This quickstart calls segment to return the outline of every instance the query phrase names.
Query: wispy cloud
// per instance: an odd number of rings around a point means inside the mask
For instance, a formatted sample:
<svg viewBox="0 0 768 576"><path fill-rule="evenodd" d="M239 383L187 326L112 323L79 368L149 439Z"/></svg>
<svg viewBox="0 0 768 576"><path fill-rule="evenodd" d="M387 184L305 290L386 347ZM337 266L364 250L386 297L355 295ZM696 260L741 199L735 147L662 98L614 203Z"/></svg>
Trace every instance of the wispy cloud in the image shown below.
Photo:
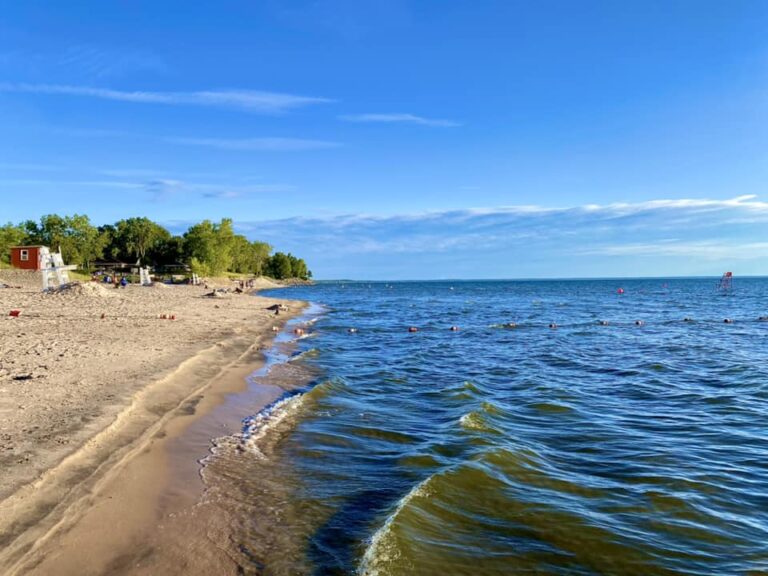
<svg viewBox="0 0 768 576"><path fill-rule="evenodd" d="M127 102L149 104L189 105L228 108L261 113L279 113L314 104L333 102L328 98L301 96L274 92L247 90L215 90L183 92L128 91L80 86L41 84L9 83L0 83L0 92L24 93L88 97Z"/></svg>
<svg viewBox="0 0 768 576"><path fill-rule="evenodd" d="M91 45L73 45L64 50L56 59L59 67L71 69L74 73L97 78L122 75L131 72L164 72L166 68L165 63L156 55L146 51L130 50L114 51Z"/></svg>
<svg viewBox="0 0 768 576"><path fill-rule="evenodd" d="M343 115L338 118L347 122L365 123L411 124L432 127L457 127L462 124L454 121L442 119L433 119L408 113L367 113L365 114Z"/></svg>
<svg viewBox="0 0 768 576"><path fill-rule="evenodd" d="M301 217L261 222L238 222L241 229L283 248L306 255L319 277L393 278L599 276L717 274L728 268L742 274L768 273L768 203L750 195L724 199L665 199L640 202L562 207L527 205L390 215L349 214L320 218Z"/></svg>
<svg viewBox="0 0 768 576"><path fill-rule="evenodd" d="M274 137L246 138L242 139L207 138L196 138L174 137L165 139L171 143L194 146L202 146L227 150L248 151L295 151L336 148L342 145L337 142L309 139Z"/></svg>
<svg viewBox="0 0 768 576"><path fill-rule="evenodd" d="M243 199L252 196L271 193L285 193L295 190L294 186L282 183L202 182L188 181L175 178L161 177L145 178L151 171L136 170L134 179L129 176L121 180L16 179L0 180L0 190L39 189L52 189L65 190L70 194L81 188L97 193L102 190L116 190L144 192L150 201L167 201L176 197L193 196L208 199L228 200Z"/></svg>

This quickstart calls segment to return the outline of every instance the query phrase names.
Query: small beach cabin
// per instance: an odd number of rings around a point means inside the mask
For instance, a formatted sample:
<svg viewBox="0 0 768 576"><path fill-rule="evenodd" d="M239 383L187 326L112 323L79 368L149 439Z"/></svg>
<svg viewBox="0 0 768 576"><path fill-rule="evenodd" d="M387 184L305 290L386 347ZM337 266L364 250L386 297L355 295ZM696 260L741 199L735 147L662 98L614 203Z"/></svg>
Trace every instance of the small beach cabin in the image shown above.
<svg viewBox="0 0 768 576"><path fill-rule="evenodd" d="M38 246L16 246L10 248L10 260L12 267L20 269L33 270L40 270L40 250L46 247L37 245Z"/></svg>

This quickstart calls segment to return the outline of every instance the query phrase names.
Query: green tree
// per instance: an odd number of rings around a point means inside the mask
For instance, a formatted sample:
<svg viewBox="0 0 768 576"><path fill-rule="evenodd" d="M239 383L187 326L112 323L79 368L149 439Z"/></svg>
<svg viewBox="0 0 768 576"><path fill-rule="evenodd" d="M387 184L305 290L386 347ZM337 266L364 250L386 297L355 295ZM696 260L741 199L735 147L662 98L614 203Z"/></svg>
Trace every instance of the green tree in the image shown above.
<svg viewBox="0 0 768 576"><path fill-rule="evenodd" d="M291 261L288 255L281 252L276 252L270 259L268 270L268 274L272 277L279 280L290 278L292 275Z"/></svg>
<svg viewBox="0 0 768 576"><path fill-rule="evenodd" d="M0 227L0 261L6 263L10 263L10 249L12 246L21 245L26 243L27 233L24 227L20 225L14 225L10 222L5 225Z"/></svg>
<svg viewBox="0 0 768 576"><path fill-rule="evenodd" d="M104 246L103 239L99 237L99 230L92 225L87 215L60 216L55 214L50 214L41 217L39 224L30 220L22 224L27 236L26 240L30 243L48 246L53 251L61 250L62 256L65 262L79 265L87 268L92 260L101 256Z"/></svg>
<svg viewBox="0 0 768 576"><path fill-rule="evenodd" d="M255 241L251 243L255 262L255 266L252 272L257 275L261 275L266 273L266 268L269 260L269 256L272 251L272 246L265 242Z"/></svg>
<svg viewBox="0 0 768 576"><path fill-rule="evenodd" d="M184 237L179 236L173 236L160 241L154 245L147 255L148 260L154 265L166 265L182 263L185 259Z"/></svg>
<svg viewBox="0 0 768 576"><path fill-rule="evenodd" d="M93 261L103 256L103 252L106 245L106 238L100 234L98 229L91 224L88 216L76 214L65 219L67 225L66 242L72 252L73 260L72 260L88 270Z"/></svg>
<svg viewBox="0 0 768 576"><path fill-rule="evenodd" d="M222 219L219 224L215 224L208 220L204 221L189 228L184 237L185 252L194 271L201 274L216 276L231 270L234 262L233 257L233 252L236 242L231 219Z"/></svg>
<svg viewBox="0 0 768 576"><path fill-rule="evenodd" d="M148 251L162 241L168 239L171 235L166 229L145 217L135 217L122 220L115 224L116 231L115 241L121 254L131 259L136 258L139 263L143 263Z"/></svg>

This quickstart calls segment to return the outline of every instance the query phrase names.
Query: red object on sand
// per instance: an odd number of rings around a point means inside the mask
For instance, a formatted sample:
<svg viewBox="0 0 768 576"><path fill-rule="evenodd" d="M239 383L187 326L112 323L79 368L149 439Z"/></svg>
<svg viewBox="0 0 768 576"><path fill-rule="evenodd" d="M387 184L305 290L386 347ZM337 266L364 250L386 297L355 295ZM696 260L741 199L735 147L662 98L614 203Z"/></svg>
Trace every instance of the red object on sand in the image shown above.
<svg viewBox="0 0 768 576"><path fill-rule="evenodd" d="M175 315L171 315L170 318L170 320L176 320L176 316Z"/></svg>
<svg viewBox="0 0 768 576"><path fill-rule="evenodd" d="M20 315L21 311L19 310L11 310L9 314L9 316L13 317L17 317Z"/></svg>

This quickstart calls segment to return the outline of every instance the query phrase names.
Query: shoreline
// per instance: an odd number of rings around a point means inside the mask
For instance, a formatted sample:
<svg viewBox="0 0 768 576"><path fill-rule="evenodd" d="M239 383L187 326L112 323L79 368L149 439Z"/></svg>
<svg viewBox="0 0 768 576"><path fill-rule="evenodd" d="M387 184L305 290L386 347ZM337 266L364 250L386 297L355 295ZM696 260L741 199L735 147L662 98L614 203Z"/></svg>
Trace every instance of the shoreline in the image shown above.
<svg viewBox="0 0 768 576"><path fill-rule="evenodd" d="M31 481L23 484L0 501L0 572L7 574L51 573L51 565L57 574L101 573L107 567L113 574L119 567L120 548L129 547L133 535L157 519L157 514L187 502L202 489L202 481L190 483L189 469L185 474L173 473L175 441L191 426L224 402L226 395L248 389L247 376L265 364L263 350L272 345L275 338L274 325L282 330L287 322L301 314L306 307L304 302L266 298L249 294L243 295L250 308L244 322L239 312L237 322L228 319L223 338L199 342L164 359L167 366L126 392L121 410L107 409L95 422L105 424ZM258 312L277 301L287 305L289 310L278 318ZM92 430L94 422L72 432L72 443ZM262 403L266 405L283 390L263 390ZM192 458L190 468L198 469L197 459ZM186 480L171 484L173 476ZM227 307L217 302L214 310Z"/></svg>

